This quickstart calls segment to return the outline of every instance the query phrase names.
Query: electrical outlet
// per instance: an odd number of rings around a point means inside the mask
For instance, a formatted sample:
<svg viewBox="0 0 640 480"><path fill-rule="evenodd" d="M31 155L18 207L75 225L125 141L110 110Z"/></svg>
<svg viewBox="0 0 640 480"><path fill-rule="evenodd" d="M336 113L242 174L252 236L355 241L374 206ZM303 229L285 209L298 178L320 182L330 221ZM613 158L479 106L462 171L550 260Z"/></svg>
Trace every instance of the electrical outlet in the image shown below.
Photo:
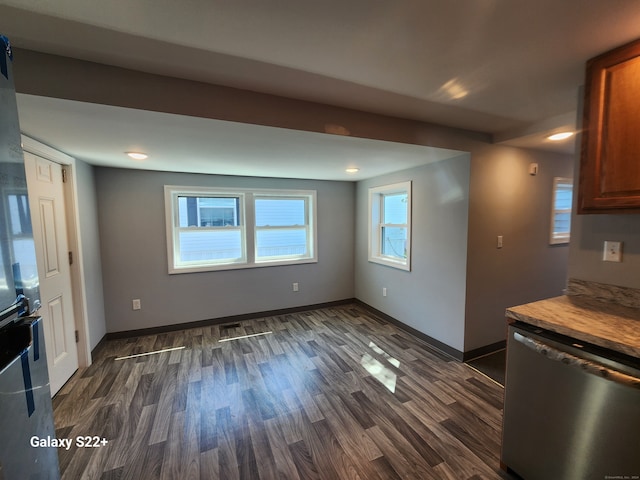
<svg viewBox="0 0 640 480"><path fill-rule="evenodd" d="M292 289L294 292L298 292L299 290L299 286L298 282L294 282L292 285Z"/></svg>
<svg viewBox="0 0 640 480"><path fill-rule="evenodd" d="M135 310L140 310L141 308L141 303L140 299L133 299L132 302L132 309Z"/></svg>
<svg viewBox="0 0 640 480"><path fill-rule="evenodd" d="M385 287L383 287L382 292L383 297L386 297L387 295L387 288Z"/></svg>
<svg viewBox="0 0 640 480"><path fill-rule="evenodd" d="M603 261L614 262L622 262L622 242L616 241L605 241L604 244Z"/></svg>

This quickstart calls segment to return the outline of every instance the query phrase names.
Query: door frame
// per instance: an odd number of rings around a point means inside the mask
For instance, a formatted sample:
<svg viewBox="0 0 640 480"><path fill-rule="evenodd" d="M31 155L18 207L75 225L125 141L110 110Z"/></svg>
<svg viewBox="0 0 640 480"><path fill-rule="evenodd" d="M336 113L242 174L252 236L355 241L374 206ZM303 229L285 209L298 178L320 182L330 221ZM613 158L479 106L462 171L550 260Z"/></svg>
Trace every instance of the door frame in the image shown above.
<svg viewBox="0 0 640 480"><path fill-rule="evenodd" d="M87 302L81 240L78 227L79 217L77 181L75 171L75 159L23 134L21 135L22 147L24 151L62 165L66 170L66 181L63 185L65 199L66 221L69 248L73 255L73 262L70 267L71 273L71 284L73 299L73 307L75 322L75 328L78 332L79 340L76 344L79 367L88 367L92 363L89 339L89 332Z"/></svg>

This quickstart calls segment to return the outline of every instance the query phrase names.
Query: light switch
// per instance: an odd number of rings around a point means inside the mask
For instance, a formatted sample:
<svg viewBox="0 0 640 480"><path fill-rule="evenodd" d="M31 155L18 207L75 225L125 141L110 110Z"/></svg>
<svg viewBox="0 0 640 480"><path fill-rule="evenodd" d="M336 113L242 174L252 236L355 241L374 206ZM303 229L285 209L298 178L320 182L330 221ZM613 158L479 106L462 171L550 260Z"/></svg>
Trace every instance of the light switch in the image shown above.
<svg viewBox="0 0 640 480"><path fill-rule="evenodd" d="M605 241L604 244L603 261L614 262L622 262L622 242L616 241Z"/></svg>

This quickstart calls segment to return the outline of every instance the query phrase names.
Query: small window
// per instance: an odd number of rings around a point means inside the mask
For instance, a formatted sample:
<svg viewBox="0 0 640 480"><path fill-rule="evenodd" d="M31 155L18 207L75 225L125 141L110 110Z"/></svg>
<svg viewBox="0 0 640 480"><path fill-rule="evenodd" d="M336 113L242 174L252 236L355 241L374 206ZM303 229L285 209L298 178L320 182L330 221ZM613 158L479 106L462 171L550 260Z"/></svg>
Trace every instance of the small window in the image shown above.
<svg viewBox="0 0 640 480"><path fill-rule="evenodd" d="M369 189L369 214L370 218L369 239L369 261L386 265L405 270L410 270L411 234L411 181L374 188Z"/></svg>
<svg viewBox="0 0 640 480"><path fill-rule="evenodd" d="M165 186L165 207L167 223L167 244L169 273L182 273L239 268L246 268L276 264L308 263L317 261L315 224L316 210L316 192L291 190L239 190Z"/></svg>
<svg viewBox="0 0 640 480"><path fill-rule="evenodd" d="M571 214L573 191L573 180L569 178L555 177L553 187L551 225L550 244L557 244L568 243L570 239Z"/></svg>

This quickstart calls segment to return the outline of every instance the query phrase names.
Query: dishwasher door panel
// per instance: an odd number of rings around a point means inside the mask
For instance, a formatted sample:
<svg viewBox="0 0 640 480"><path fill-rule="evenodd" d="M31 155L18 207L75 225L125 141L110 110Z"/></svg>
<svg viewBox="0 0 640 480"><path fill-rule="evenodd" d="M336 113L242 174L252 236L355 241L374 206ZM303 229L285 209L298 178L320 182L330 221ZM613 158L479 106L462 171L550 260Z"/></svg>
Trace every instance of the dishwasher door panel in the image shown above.
<svg viewBox="0 0 640 480"><path fill-rule="evenodd" d="M589 366L604 364L608 370L617 366L610 361L587 355L579 348L559 343L536 334L510 326L508 340L502 456L502 463L527 480L547 479L580 480L612 478L640 478L640 389L627 383L614 381L595 374L584 366L561 356L554 358L554 353L567 353L570 358L587 358ZM617 365L624 378L640 377L640 372L626 365ZM542 353L517 340L523 337L547 346Z"/></svg>

